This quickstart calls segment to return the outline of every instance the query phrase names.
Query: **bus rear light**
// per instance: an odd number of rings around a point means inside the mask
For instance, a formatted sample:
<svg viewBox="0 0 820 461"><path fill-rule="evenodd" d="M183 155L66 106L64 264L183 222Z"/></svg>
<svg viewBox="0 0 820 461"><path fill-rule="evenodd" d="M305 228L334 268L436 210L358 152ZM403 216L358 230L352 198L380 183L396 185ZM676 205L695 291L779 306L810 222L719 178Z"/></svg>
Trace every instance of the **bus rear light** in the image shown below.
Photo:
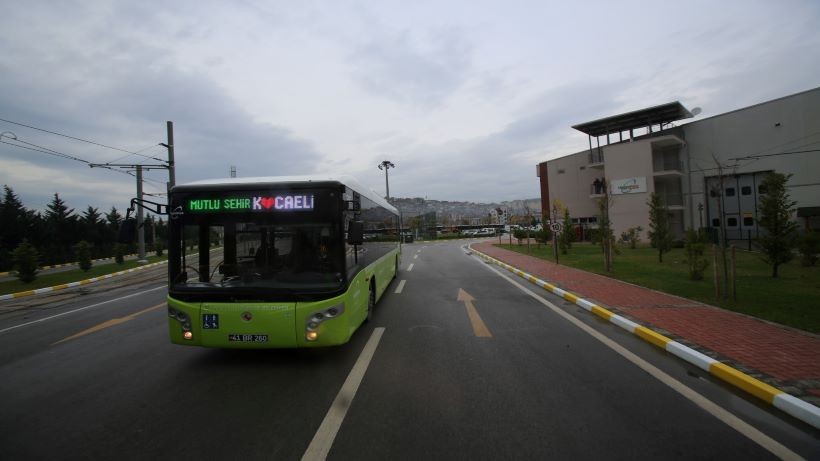
<svg viewBox="0 0 820 461"><path fill-rule="evenodd" d="M309 341L313 341L317 340L318 336L318 333L315 331L308 331L306 334L306 339Z"/></svg>
<svg viewBox="0 0 820 461"><path fill-rule="evenodd" d="M186 340L191 340L193 339L193 335L191 331L185 331L183 334L183 338Z"/></svg>

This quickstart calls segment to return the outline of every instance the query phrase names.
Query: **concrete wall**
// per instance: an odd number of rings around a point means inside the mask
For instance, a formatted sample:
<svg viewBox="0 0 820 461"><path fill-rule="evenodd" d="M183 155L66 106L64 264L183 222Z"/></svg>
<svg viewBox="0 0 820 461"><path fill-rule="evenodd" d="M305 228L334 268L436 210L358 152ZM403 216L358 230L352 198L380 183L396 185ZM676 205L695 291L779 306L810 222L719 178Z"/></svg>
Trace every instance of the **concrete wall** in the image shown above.
<svg viewBox="0 0 820 461"><path fill-rule="evenodd" d="M804 150L820 149L820 88L683 125L687 145L683 152L690 158L691 172L693 218L697 221L697 203L706 203L704 196L704 176L717 176L716 163L713 154L721 164L733 166L725 170L724 174L752 173L770 170L794 175L788 184L790 195L798 203L798 207L820 206L820 152L815 152L767 157L754 160L731 160L739 157Z"/></svg>
<svg viewBox="0 0 820 461"><path fill-rule="evenodd" d="M547 162L547 171L551 202L557 200L569 208L572 218L598 216L597 200L590 197L590 187L595 179L604 176L603 170L588 167L588 151L584 151Z"/></svg>

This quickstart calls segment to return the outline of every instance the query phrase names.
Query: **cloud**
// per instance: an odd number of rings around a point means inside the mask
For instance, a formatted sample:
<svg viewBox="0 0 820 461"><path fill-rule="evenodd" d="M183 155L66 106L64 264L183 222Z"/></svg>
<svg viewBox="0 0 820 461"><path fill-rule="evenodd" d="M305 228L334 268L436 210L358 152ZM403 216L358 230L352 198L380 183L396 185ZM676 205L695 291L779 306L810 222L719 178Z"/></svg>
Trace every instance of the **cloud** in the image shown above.
<svg viewBox="0 0 820 461"><path fill-rule="evenodd" d="M172 53L150 41L132 40L133 32L108 31L107 40L95 41L88 31L74 33L59 28L52 32L54 40L29 41L18 39L0 45L8 58L0 60L0 86L14 90L0 93L0 117L133 151L164 159L168 153L156 144L166 139L165 121L174 120L178 182L228 175L230 164L246 175L270 175L304 173L315 168L321 156L309 141L302 139L286 127L258 122L229 96L225 89L203 73L174 64ZM0 148L0 169L9 172L1 179L25 199L41 203L43 185L48 185L48 196L55 191L77 200L71 205L83 209L87 204L107 208L114 204L121 208L127 205L127 190L135 190L134 179L106 170L90 170L86 164L28 151L2 144ZM76 141L0 121L0 131L10 130L23 140L94 162L159 163L153 160ZM162 192L165 172L153 171L146 176L158 182L147 184L145 189ZM196 33L185 26L183 30L189 35ZM35 188L36 178L42 180L41 187ZM40 203L25 203L37 208Z"/></svg>
<svg viewBox="0 0 820 461"><path fill-rule="evenodd" d="M373 37L366 43L358 48L349 58L349 65L358 82L370 93L403 103L424 107L432 107L438 105L451 93L460 87L466 79L470 68L472 46L456 31L451 29L429 30L426 34L415 34L407 30L391 33L383 33Z"/></svg>

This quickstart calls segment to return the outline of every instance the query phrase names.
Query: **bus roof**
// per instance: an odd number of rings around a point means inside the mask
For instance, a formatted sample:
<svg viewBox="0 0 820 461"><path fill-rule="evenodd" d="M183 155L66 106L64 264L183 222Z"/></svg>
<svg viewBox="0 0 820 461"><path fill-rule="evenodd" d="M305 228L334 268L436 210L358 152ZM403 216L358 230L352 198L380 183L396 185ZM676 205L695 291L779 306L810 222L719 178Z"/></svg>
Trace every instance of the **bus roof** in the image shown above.
<svg viewBox="0 0 820 461"><path fill-rule="evenodd" d="M335 182L340 183L351 189L381 206L399 215L399 211L373 190L364 186L351 176L346 175L330 176L306 175L308 176L280 176L258 177L226 178L219 178L200 180L177 185L175 188L180 187L184 189L189 187L194 188L206 188L210 186L253 185L263 185L297 183L308 183L313 182L320 183Z"/></svg>

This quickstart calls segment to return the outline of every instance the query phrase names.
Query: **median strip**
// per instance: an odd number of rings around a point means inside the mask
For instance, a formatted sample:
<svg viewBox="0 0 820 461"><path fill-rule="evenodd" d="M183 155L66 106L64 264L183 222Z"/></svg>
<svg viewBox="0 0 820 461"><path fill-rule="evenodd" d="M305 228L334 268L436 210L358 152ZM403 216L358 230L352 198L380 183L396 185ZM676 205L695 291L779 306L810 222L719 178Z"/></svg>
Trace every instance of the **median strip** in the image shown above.
<svg viewBox="0 0 820 461"><path fill-rule="evenodd" d="M712 375L754 396L802 421L820 429L820 408L788 394L761 381L652 330L569 292L563 290L490 256L470 247L471 250L487 261L491 262L572 303L616 325L650 343L708 372Z"/></svg>
<svg viewBox="0 0 820 461"><path fill-rule="evenodd" d="M74 282L20 292L2 295L0 295L0 301L47 293L57 291L88 284L118 276L153 267L167 263L167 259L163 261L142 266L101 276Z"/></svg>

